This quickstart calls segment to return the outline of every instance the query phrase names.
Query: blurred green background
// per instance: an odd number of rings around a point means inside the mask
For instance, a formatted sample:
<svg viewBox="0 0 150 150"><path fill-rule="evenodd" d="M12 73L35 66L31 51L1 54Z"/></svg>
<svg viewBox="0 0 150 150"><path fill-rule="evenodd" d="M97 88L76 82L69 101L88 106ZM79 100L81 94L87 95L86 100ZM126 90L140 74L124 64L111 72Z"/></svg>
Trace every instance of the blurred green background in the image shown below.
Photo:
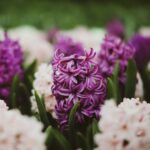
<svg viewBox="0 0 150 150"><path fill-rule="evenodd" d="M117 18L121 19L129 29L136 29L142 26L150 26L150 1L142 0L115 0L117 1L109 0L70 0L14 0L0 0L0 26L7 28L12 27L19 25L26 24L30 24L35 26L46 30L50 28L56 26L62 28L68 29L80 24L89 26L94 27L104 26L110 19Z"/></svg>

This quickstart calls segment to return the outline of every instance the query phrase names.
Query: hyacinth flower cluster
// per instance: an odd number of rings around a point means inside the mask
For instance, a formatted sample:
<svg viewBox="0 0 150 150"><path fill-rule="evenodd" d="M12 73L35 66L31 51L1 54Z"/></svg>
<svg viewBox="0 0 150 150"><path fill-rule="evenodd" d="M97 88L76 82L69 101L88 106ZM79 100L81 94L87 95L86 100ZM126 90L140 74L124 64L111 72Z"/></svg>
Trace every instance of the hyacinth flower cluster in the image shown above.
<svg viewBox="0 0 150 150"><path fill-rule="evenodd" d="M23 77L23 71L22 66L23 60L23 56L21 47L17 41L14 41L9 38L6 32L5 35L4 40L0 41L0 98L5 99L7 102L10 93L10 89L12 81L15 75L18 75L20 78L21 80Z"/></svg>
<svg viewBox="0 0 150 150"><path fill-rule="evenodd" d="M100 70L104 77L110 77L112 75L116 64L119 63L120 67L119 78L120 83L122 83L124 84L126 79L125 75L126 69L128 62L129 59L133 58L135 52L135 48L130 44L125 44L120 38L110 35L106 35L102 44L101 45L101 50L98 57Z"/></svg>
<svg viewBox="0 0 150 150"><path fill-rule="evenodd" d="M124 38L125 34L125 28L123 24L120 20L113 20L109 22L106 27L108 34L109 34L122 38Z"/></svg>
<svg viewBox="0 0 150 150"><path fill-rule="evenodd" d="M133 36L131 40L131 42L134 46L136 50L135 54L135 58L137 65L140 70L150 62L150 36L145 37L139 34L137 34Z"/></svg>
<svg viewBox="0 0 150 150"><path fill-rule="evenodd" d="M84 49L81 43L75 42L74 42L72 38L63 36L61 36L54 45L54 49L57 50L59 49L60 52L65 54L67 56L71 55L77 53L75 54L82 55L84 54Z"/></svg>
<svg viewBox="0 0 150 150"><path fill-rule="evenodd" d="M101 133L98 133L95 137L95 141L98 147L97 146L96 150L143 150L149 150L150 148L150 126L149 128L150 120L150 104L145 101L141 101L137 98L133 98L129 99L124 97L123 102L122 102L117 106L115 102L115 100L107 100L104 106L102 106L101 113L101 119L98 125L100 130L101 130Z"/></svg>
<svg viewBox="0 0 150 150"><path fill-rule="evenodd" d="M43 127L43 124L37 121L35 118L22 115L18 110L8 110L8 108L4 100L0 100L0 118L4 118L2 119L0 119L0 149L3 150L46 150L45 142L46 136L42 131ZM7 126L11 124L11 128L10 128Z"/></svg>
<svg viewBox="0 0 150 150"><path fill-rule="evenodd" d="M74 105L78 102L80 103L79 107L77 110L75 117L75 122L78 124L83 124L92 119L93 118L99 118L100 107L104 100L106 93L106 82L104 78L102 77L100 73L98 64L97 64L92 61L95 56L95 54L92 49L89 53L84 52L86 53L83 55L74 54L69 56L65 56L65 54L58 52L60 50L57 50L53 61L54 77L54 84L52 88L52 89L57 101L56 110L57 119L61 129L63 130L67 128L68 126L68 120L69 114Z"/></svg>

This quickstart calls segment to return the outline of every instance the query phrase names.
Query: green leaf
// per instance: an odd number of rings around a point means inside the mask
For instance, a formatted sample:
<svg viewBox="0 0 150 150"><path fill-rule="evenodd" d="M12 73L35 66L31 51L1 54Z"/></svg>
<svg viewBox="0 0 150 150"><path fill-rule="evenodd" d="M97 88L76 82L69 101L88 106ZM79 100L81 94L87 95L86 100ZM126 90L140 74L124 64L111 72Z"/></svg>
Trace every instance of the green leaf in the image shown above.
<svg viewBox="0 0 150 150"><path fill-rule="evenodd" d="M93 137L96 133L100 132L98 126L98 121L95 119L93 119L92 125Z"/></svg>
<svg viewBox="0 0 150 150"><path fill-rule="evenodd" d="M126 74L126 79L125 92L125 96L129 98L135 97L134 96L136 84L136 76L137 70L136 72L137 68L136 70L136 65L134 60L129 60L128 63Z"/></svg>
<svg viewBox="0 0 150 150"><path fill-rule="evenodd" d="M34 75L34 74L36 67L37 63L35 59L33 62L26 67L25 68L25 74L27 75L31 74L29 75Z"/></svg>
<svg viewBox="0 0 150 150"><path fill-rule="evenodd" d="M80 104L80 102L77 102L73 107L71 110L70 114L69 115L69 126L71 131L75 130L74 129L75 121L75 114Z"/></svg>
<svg viewBox="0 0 150 150"><path fill-rule="evenodd" d="M111 78L107 78L107 99L116 98L114 85L113 80Z"/></svg>
<svg viewBox="0 0 150 150"><path fill-rule="evenodd" d="M82 133L78 132L77 135L77 140L78 144L82 150L92 150L89 145L88 141L84 135Z"/></svg>
<svg viewBox="0 0 150 150"><path fill-rule="evenodd" d="M70 150L71 148L69 143L62 133L61 133L55 129L53 128L52 130L53 134L55 137L55 138L60 145L62 150Z"/></svg>
<svg viewBox="0 0 150 150"><path fill-rule="evenodd" d="M92 128L92 124L90 124L87 129L86 136L88 144L89 142L90 148L93 148L94 143L93 136Z"/></svg>
<svg viewBox="0 0 150 150"><path fill-rule="evenodd" d="M11 97L11 107L12 109L17 107L17 98L16 93L13 93Z"/></svg>
<svg viewBox="0 0 150 150"><path fill-rule="evenodd" d="M43 99L42 97L41 99L35 90L35 97L37 104L40 116L41 121L43 122L45 126L48 126L50 124L46 111Z"/></svg>
<svg viewBox="0 0 150 150"><path fill-rule="evenodd" d="M27 97L25 98L30 98L30 94L28 90L28 89L24 83L20 83L19 87L21 88L24 93L24 95Z"/></svg>
<svg viewBox="0 0 150 150"><path fill-rule="evenodd" d="M51 150L55 149L68 150L69 150L71 149L70 144L61 132L59 132L56 128L55 130L52 126L48 126L48 128L46 130L46 135L47 135L45 143L47 147L47 149L53 149Z"/></svg>
<svg viewBox="0 0 150 150"><path fill-rule="evenodd" d="M30 96L30 92L24 83L20 83L19 86L21 95L23 96L23 100L21 102L21 112L24 114L31 115L31 107Z"/></svg>
<svg viewBox="0 0 150 150"><path fill-rule="evenodd" d="M89 145L89 146L91 149L92 150L93 150L95 146L94 142L94 138L95 134L99 132L98 123L99 122L95 119L93 119L92 124L88 127L86 137L87 137L87 141Z"/></svg>
<svg viewBox="0 0 150 150"><path fill-rule="evenodd" d="M75 115L78 108L80 104L80 102L77 102L73 107L71 110L70 114L69 115L69 127L70 139L73 146L74 148L76 144L76 140L75 127Z"/></svg>
<svg viewBox="0 0 150 150"><path fill-rule="evenodd" d="M12 108L16 108L17 106L17 93L15 92L18 92L18 88L20 80L19 81L19 76L17 75L15 76L14 76L11 87L10 98L10 102L9 107Z"/></svg>
<svg viewBox="0 0 150 150"><path fill-rule="evenodd" d="M28 66L24 66L24 71L25 69L24 74L25 74L24 77L24 82L25 84L28 88L30 92L31 95L31 91L33 87L32 82L33 84L35 69L36 71L36 60L34 61L29 65Z"/></svg>
<svg viewBox="0 0 150 150"><path fill-rule="evenodd" d="M31 93L32 88L33 90L33 85L34 77L30 75L26 75L25 82L25 83L28 88L29 90L30 88L30 95Z"/></svg>
<svg viewBox="0 0 150 150"><path fill-rule="evenodd" d="M49 147L50 149L50 147L52 143L52 141L54 137L53 133L52 128L50 125L46 130L46 135L47 135L45 143L48 149Z"/></svg>
<svg viewBox="0 0 150 150"><path fill-rule="evenodd" d="M120 102L121 98L119 87L119 79L118 81L119 76L120 66L118 62L115 66L114 72L112 77L114 85L113 88L114 86L114 92L115 90L114 94L116 95L114 95L115 99L118 103Z"/></svg>

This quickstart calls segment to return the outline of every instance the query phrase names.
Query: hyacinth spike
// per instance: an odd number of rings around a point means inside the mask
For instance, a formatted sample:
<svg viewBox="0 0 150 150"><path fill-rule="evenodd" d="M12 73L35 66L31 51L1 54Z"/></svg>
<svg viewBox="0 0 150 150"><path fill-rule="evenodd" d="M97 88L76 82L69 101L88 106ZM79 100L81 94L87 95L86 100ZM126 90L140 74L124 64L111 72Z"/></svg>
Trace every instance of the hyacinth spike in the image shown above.
<svg viewBox="0 0 150 150"><path fill-rule="evenodd" d="M135 49L131 44L125 44L120 38L110 35L106 35L102 44L101 45L101 50L99 54L99 63L100 71L103 75L105 77L110 77L113 73L116 63L119 63L120 67L119 80L121 83L125 84L126 77L125 76L126 69L128 62L128 60L134 57Z"/></svg>
<svg viewBox="0 0 150 150"><path fill-rule="evenodd" d="M68 56L66 55L63 56L60 54L63 57L57 57L57 62L54 57L53 63L54 73L53 79L54 77L53 93L55 96L57 101L56 110L57 120L62 130L67 129L68 125L69 113L73 107L75 103L75 102L79 101L81 104L77 111L75 118L77 124L82 124L86 122L86 120L89 120L95 118L99 118L96 112L100 112L100 107L104 100L106 93L106 82L104 78L102 76L99 71L99 65L94 62L93 59L94 58L96 54L92 48L91 51L82 55L77 54L73 54Z"/></svg>
<svg viewBox="0 0 150 150"><path fill-rule="evenodd" d="M22 67L23 61L23 56L21 47L17 41L12 41L14 40L10 39L6 31L4 34L4 40L0 41L0 75L1 73L0 80L0 98L5 99L7 101L10 94L10 89L12 81L15 75L18 75L20 78L21 80L23 77L23 71Z"/></svg>

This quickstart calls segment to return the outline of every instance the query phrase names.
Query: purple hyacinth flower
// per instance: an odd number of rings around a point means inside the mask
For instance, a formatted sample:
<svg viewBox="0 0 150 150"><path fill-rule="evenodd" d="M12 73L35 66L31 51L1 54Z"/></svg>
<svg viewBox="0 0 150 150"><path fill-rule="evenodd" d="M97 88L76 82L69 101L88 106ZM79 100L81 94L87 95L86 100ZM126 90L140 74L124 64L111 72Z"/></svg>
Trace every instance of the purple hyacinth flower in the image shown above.
<svg viewBox="0 0 150 150"><path fill-rule="evenodd" d="M106 29L108 33L109 34L122 38L124 38L125 34L125 28L123 24L120 20L114 20L110 21L107 25Z"/></svg>
<svg viewBox="0 0 150 150"><path fill-rule="evenodd" d="M145 67L150 60L150 35L149 37L145 37L139 34L137 34L133 36L131 40L131 42L134 46L136 50L135 54L135 58L138 68L141 69Z"/></svg>
<svg viewBox="0 0 150 150"><path fill-rule="evenodd" d="M61 54L57 51L56 51L53 63L54 73L54 84L52 89L55 96L57 100L56 110L56 114L58 119L58 122L62 130L66 129L68 125L68 121L69 113L76 102L80 101L80 105L78 109L75 117L77 125L78 124L83 124L88 120L92 119L93 118L99 118L100 108L100 107L104 100L106 93L106 80L102 77L100 73L98 64L97 64L93 62L93 58L95 57L95 54L92 49L89 54L85 52L84 55L82 55L74 54L69 56L65 56L65 54L61 53Z"/></svg>
<svg viewBox="0 0 150 150"><path fill-rule="evenodd" d="M69 56L76 53L77 54L82 55L84 54L84 50L81 43L75 42L71 39L72 38L61 36L63 37L60 37L57 41L54 46L55 50L58 50L59 48L60 53L63 53L67 56Z"/></svg>
<svg viewBox="0 0 150 150"><path fill-rule="evenodd" d="M19 76L22 80L23 74L22 65L23 59L23 55L21 51L21 48L18 42L16 41L11 40L7 35L7 33L5 33L5 39L2 41L0 41L0 97L1 99L5 99L7 102L10 93L10 89L13 77L16 75L20 75Z"/></svg>
<svg viewBox="0 0 150 150"><path fill-rule="evenodd" d="M121 83L125 83L125 73L128 62L128 60L132 58L134 54L135 50L133 46L130 44L125 44L120 38L110 35L106 35L103 42L101 46L101 50L99 56L98 55L99 63L100 70L104 77L110 77L113 73L116 63L118 63L120 64L120 68L119 79Z"/></svg>

